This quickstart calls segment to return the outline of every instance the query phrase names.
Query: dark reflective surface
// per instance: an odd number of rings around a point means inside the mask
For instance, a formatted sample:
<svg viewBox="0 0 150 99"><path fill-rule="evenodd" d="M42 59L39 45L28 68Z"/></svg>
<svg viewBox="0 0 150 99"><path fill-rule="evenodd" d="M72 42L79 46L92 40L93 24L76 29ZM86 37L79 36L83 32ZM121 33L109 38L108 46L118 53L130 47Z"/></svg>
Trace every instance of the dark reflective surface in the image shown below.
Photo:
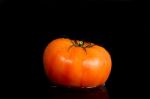
<svg viewBox="0 0 150 99"><path fill-rule="evenodd" d="M50 87L48 90L48 92L45 97L45 99L110 99L109 96L108 92L106 88L107 87L102 87L91 89L70 89L62 88L54 87Z"/></svg>

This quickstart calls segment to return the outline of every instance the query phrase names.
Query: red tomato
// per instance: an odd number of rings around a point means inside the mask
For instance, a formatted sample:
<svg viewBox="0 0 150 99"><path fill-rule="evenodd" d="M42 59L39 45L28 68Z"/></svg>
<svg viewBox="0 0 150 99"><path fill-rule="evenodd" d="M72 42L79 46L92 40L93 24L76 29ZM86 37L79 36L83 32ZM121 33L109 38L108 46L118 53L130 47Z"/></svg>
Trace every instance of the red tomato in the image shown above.
<svg viewBox="0 0 150 99"><path fill-rule="evenodd" d="M111 71L111 67L112 63L111 64L111 59L110 55L106 49L100 46L96 45L92 43L89 43L77 40L78 41L68 39L66 38L59 38L54 40L48 44L44 51L43 57L44 69L48 79L55 83L57 85L59 85L67 87L79 87L77 88L86 87L94 87L102 85L105 83L109 76Z"/></svg>

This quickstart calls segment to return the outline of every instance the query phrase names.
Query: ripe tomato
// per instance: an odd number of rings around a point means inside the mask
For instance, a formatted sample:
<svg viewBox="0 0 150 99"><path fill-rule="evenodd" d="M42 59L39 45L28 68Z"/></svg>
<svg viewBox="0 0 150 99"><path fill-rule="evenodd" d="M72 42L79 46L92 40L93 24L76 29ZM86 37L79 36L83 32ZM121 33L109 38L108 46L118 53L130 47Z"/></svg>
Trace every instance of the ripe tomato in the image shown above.
<svg viewBox="0 0 150 99"><path fill-rule="evenodd" d="M43 57L44 69L48 79L55 83L57 85L59 85L67 87L79 87L77 88L86 87L94 87L99 86L104 84L108 78L111 70L111 66L112 64L110 55L106 49L100 46L96 45L92 43L89 43L77 40L72 40L65 38L59 38L54 40L48 44L44 51Z"/></svg>

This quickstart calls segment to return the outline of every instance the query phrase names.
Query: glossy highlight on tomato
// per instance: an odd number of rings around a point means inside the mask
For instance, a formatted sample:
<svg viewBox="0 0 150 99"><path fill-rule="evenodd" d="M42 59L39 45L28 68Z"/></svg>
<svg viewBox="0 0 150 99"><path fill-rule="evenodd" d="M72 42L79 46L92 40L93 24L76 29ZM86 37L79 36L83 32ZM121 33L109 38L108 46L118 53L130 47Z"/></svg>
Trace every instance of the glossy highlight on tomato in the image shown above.
<svg viewBox="0 0 150 99"><path fill-rule="evenodd" d="M68 87L74 87L81 88L85 87L87 88L91 88L102 85L106 82L110 74L112 65L111 57L109 53L105 48L92 43L80 41L78 40L73 40L66 38L57 38L49 43L46 47L43 54L43 59L44 69L48 79L57 85Z"/></svg>

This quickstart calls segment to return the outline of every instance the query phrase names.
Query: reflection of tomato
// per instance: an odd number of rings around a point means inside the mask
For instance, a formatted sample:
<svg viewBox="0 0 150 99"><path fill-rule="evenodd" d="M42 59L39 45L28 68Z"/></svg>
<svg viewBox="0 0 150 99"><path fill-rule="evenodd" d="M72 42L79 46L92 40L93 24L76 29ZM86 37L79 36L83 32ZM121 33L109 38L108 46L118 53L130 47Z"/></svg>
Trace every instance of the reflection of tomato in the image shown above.
<svg viewBox="0 0 150 99"><path fill-rule="evenodd" d="M46 48L44 52L43 58L44 66L45 71L49 79L56 84L69 87L95 87L104 84L108 78L109 75L111 70L111 58L109 53L104 48L97 45L95 45L92 43L87 43L87 42L71 40L66 38L58 38L49 43Z"/></svg>

